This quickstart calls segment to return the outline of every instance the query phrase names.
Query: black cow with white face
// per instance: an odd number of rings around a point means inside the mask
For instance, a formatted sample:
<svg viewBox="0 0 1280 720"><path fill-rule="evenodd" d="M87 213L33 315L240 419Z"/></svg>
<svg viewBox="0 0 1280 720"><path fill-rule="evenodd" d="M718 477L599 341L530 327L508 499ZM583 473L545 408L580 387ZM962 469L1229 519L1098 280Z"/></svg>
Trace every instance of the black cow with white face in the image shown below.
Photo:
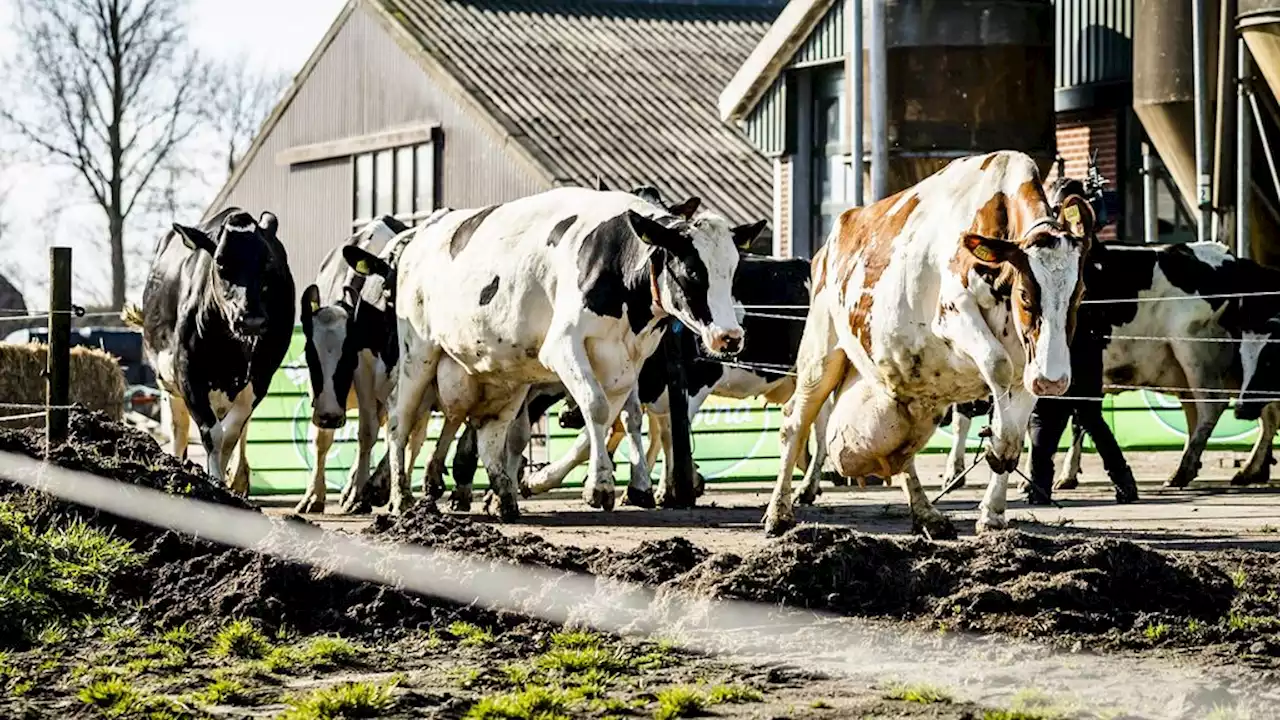
<svg viewBox="0 0 1280 720"><path fill-rule="evenodd" d="M356 490L368 483L370 458L385 409L398 352L395 326L382 276L373 273L367 276L356 273L342 256L347 247L356 247L375 255L391 256L397 248L396 238L410 228L389 215L366 225L341 245L330 251L323 260L315 283L304 290L300 303L300 315L305 337L305 357L310 377L316 462L308 491L295 510L300 513L324 511L326 497L325 462L336 429L343 427L349 407L359 409L358 455L343 497L343 511L363 509Z"/></svg>
<svg viewBox="0 0 1280 720"><path fill-rule="evenodd" d="M239 460L231 485L236 492L248 494L249 468L244 453L244 440L251 412L266 395L272 377L287 353L293 330L295 289L284 248L277 237L278 219L267 211L258 219L235 207L226 209L199 227L177 225L159 241L144 291L142 308L130 311L131 322L142 326L145 353L167 394L172 413L174 453L185 458L190 418L194 418L208 454L208 472L225 483L232 451L239 445Z"/></svg>

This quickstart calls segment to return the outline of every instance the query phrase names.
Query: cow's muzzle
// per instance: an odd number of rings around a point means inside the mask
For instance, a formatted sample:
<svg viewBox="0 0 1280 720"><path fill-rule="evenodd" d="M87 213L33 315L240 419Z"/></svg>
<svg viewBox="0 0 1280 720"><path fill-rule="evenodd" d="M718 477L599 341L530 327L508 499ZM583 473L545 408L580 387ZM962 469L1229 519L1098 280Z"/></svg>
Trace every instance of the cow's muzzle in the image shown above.
<svg viewBox="0 0 1280 720"><path fill-rule="evenodd" d="M1038 396L1061 396L1067 391L1070 385L1070 374L1059 378L1051 380L1044 377L1037 377L1033 380L1031 389L1034 394Z"/></svg>
<svg viewBox="0 0 1280 720"><path fill-rule="evenodd" d="M346 421L346 417L345 413L325 413L315 412L312 417L312 421L315 426L322 429L335 430L343 427Z"/></svg>
<svg viewBox="0 0 1280 720"><path fill-rule="evenodd" d="M732 330L713 330L709 332L706 341L709 350L714 354L722 356L735 356L742 351L745 340L744 332L740 329Z"/></svg>
<svg viewBox="0 0 1280 720"><path fill-rule="evenodd" d="M267 322L265 317L261 316L246 316L239 319L237 323L237 331L246 336L259 336L265 333Z"/></svg>

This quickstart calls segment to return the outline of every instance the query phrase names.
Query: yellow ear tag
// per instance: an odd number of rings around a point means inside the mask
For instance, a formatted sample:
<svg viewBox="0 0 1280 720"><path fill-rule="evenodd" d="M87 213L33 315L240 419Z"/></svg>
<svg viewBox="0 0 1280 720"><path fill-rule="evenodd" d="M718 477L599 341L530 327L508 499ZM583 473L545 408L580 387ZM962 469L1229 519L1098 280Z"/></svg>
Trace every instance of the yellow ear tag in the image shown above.
<svg viewBox="0 0 1280 720"><path fill-rule="evenodd" d="M357 262L355 268L357 273L361 275L369 275L370 271L369 264L367 260L362 259Z"/></svg>
<svg viewBox="0 0 1280 720"><path fill-rule="evenodd" d="M1080 209L1077 205L1073 204L1067 206L1064 210L1064 215L1070 226L1073 234L1078 235L1083 235L1084 229L1081 219Z"/></svg>
<svg viewBox="0 0 1280 720"><path fill-rule="evenodd" d="M986 262L995 262L996 258L994 252L984 245L977 245L971 251L974 256L980 260Z"/></svg>
<svg viewBox="0 0 1280 720"><path fill-rule="evenodd" d="M320 308L320 303L316 300L311 300L311 309L312 313L318 312Z"/></svg>

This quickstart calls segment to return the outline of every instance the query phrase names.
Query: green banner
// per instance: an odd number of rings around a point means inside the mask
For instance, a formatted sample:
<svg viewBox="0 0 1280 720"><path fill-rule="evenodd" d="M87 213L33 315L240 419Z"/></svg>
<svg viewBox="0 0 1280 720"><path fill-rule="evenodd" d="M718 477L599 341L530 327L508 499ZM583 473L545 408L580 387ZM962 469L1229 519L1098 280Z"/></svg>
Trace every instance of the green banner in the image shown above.
<svg viewBox="0 0 1280 720"><path fill-rule="evenodd" d="M310 421L309 378L303 358L303 338L299 327L284 366L273 380L270 393L256 409L249 432L248 451L252 471L252 487L254 494L290 494L302 492L309 482L315 463ZM782 412L777 406L765 407L760 400L738 401L712 397L695 418L692 429L695 459L703 475L712 482L728 482L775 477L780 458L778 432ZM1186 419L1176 398L1142 390L1113 396L1104 401L1104 413L1125 450L1181 450L1187 436ZM342 488L355 457L357 425L354 411L348 423L338 431L326 463L326 482L331 491ZM1209 445L1214 449L1249 449L1256 438L1257 423L1238 421L1228 408L1216 427ZM549 412L547 445L552 458L569 451L577 433L561 429L555 419L559 404ZM423 470L443 421L436 415L429 425L428 439L418 460L415 487L419 487ZM952 442L951 428L940 428L924 452L949 452ZM619 482L627 479L628 447L625 441L617 452ZM983 417L973 421L966 445L977 448L979 432L987 421ZM580 485L585 475L585 466L572 472L567 483ZM477 484L486 484L482 468L477 476ZM381 440L374 454L375 463L382 453ZM1067 432L1060 447L1065 448L1070 436Z"/></svg>

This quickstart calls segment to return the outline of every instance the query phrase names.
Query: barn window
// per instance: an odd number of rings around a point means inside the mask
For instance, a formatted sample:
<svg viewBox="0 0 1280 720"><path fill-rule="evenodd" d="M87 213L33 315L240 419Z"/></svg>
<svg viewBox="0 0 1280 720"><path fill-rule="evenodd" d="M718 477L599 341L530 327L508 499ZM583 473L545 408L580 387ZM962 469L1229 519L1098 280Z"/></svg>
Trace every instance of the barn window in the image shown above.
<svg viewBox="0 0 1280 720"><path fill-rule="evenodd" d="M391 215L400 220L411 223L426 217L434 208L434 146L429 142L384 149L353 155L353 179L354 183L353 226L358 227L384 215Z"/></svg>

